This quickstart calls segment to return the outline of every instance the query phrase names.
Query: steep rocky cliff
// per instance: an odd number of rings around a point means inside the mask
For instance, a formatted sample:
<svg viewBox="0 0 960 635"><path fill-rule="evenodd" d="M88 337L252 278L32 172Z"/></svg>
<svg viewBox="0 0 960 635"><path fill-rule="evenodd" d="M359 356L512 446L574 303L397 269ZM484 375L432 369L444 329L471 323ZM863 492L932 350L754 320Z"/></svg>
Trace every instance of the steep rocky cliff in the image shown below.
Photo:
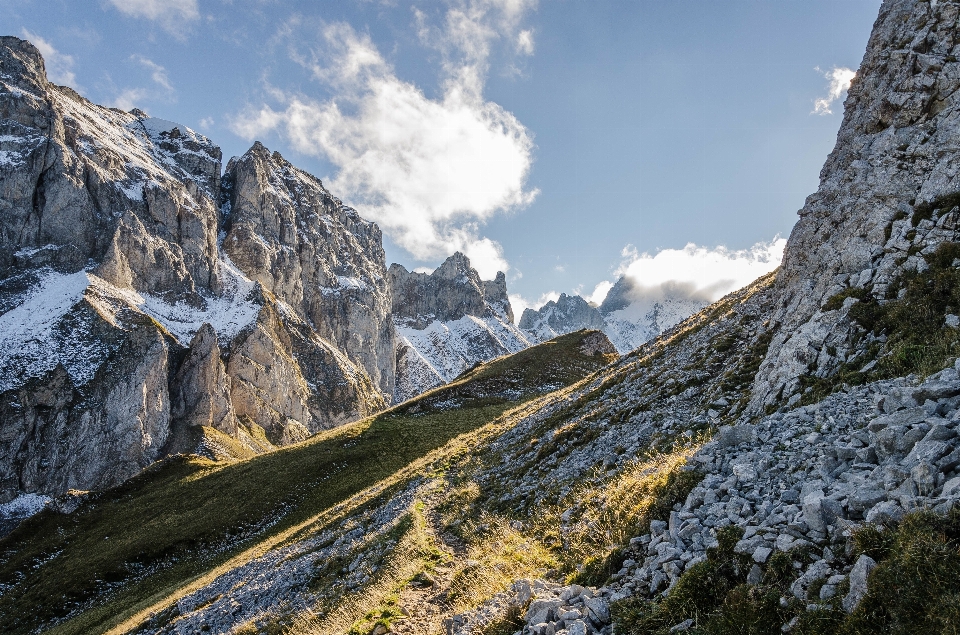
<svg viewBox="0 0 960 635"><path fill-rule="evenodd" d="M232 160L221 183L221 151L208 139L183 126L134 111L129 113L94 105L70 89L48 83L40 53L28 42L7 36L0 40L0 403L0 502L25 494L55 495L70 489L98 489L122 482L168 452L218 448L229 453L257 451L299 440L310 433L361 417L383 407L392 392L394 347L380 230L329 195L319 182L257 144L241 158ZM206 443L221 434L230 443Z"/></svg>
<svg viewBox="0 0 960 635"><path fill-rule="evenodd" d="M504 273L499 271L494 281L482 281L466 256L458 251L430 274L407 271L403 266L395 264L390 267L389 275L393 301L392 309L398 340L396 354L397 380L394 401L399 403L431 388L451 380L475 364L509 353L516 352L530 345L526 337L513 323L514 317L507 293Z"/></svg>
<svg viewBox="0 0 960 635"><path fill-rule="evenodd" d="M223 197L225 201L223 250L242 273L273 293L312 325L320 336L328 340L362 366L373 381L388 396L393 390L395 347L390 315L391 302L380 229L329 194L318 179L296 168L275 152L271 153L258 141L245 155L228 163L223 180Z"/></svg>
<svg viewBox="0 0 960 635"><path fill-rule="evenodd" d="M927 269L929 259L941 243L956 240L960 186L958 145L960 69L957 26L958 6L952 2L884 1L857 76L850 87L836 147L825 162L818 191L807 199L789 239L777 284L779 300L772 317L777 330L753 391L755 410L790 399L798 402L810 379L835 375L865 345L863 329L850 319L848 311L857 298L871 296L881 301L900 292L895 283L906 273ZM828 299L844 292L851 298L843 307L825 306ZM872 360L862 355L857 369Z"/></svg>

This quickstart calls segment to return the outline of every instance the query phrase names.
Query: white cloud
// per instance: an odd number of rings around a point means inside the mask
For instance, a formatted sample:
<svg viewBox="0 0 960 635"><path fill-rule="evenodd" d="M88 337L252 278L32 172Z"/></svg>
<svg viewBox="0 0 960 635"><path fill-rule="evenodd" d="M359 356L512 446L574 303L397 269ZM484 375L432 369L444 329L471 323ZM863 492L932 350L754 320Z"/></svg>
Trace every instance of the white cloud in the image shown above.
<svg viewBox="0 0 960 635"><path fill-rule="evenodd" d="M21 32L23 36L37 47L44 59L48 79L57 84L70 86L74 88L79 89L73 69L75 61L72 56L59 52L50 42L42 37L23 28Z"/></svg>
<svg viewBox="0 0 960 635"><path fill-rule="evenodd" d="M818 68L814 69L823 74L829 81L828 96L816 99L814 103L814 109L811 114L825 115L832 114L831 106L837 100L848 90L851 82L857 73L849 68L841 67L835 67L828 71L822 71Z"/></svg>
<svg viewBox="0 0 960 635"><path fill-rule="evenodd" d="M172 99L175 93L175 89L170 81L165 68L149 59L139 55L133 55L129 58L149 71L151 79L155 86L150 88L144 87L135 87L121 89L113 100L112 105L123 110L127 110L144 105L144 101L152 99L159 99L168 100Z"/></svg>
<svg viewBox="0 0 960 635"><path fill-rule="evenodd" d="M166 30L176 36L181 36L188 23L197 20L200 14L198 9L197 0L110 0L111 4L124 14L131 17L144 18L158 22Z"/></svg>
<svg viewBox="0 0 960 635"><path fill-rule="evenodd" d="M200 118L199 127L203 130L209 130L214 126L215 122L214 118L210 117Z"/></svg>
<svg viewBox="0 0 960 635"><path fill-rule="evenodd" d="M598 305L603 301L609 291L613 286L613 282L605 280L598 283L595 287L593 292L584 298L591 304Z"/></svg>
<svg viewBox="0 0 960 635"><path fill-rule="evenodd" d="M533 55L535 47L532 30L523 30L517 35L516 46L517 52L526 55Z"/></svg>
<svg viewBox="0 0 960 635"><path fill-rule="evenodd" d="M624 259L616 274L629 277L635 285L631 292L632 300L655 300L667 296L692 298L712 302L726 294L742 287L779 266L787 240L776 237L768 243L758 243L746 250L730 250L722 246L714 248L701 247L689 242L683 249L664 249L653 255L646 253L640 254L629 244L622 252Z"/></svg>
<svg viewBox="0 0 960 635"><path fill-rule="evenodd" d="M150 71L151 77L154 83L168 91L172 92L174 89L170 82L165 68L149 59L139 55L135 55L130 59L133 59Z"/></svg>
<svg viewBox="0 0 960 635"><path fill-rule="evenodd" d="M510 294L509 298L516 321L518 324L523 312L527 308L537 310L550 301L556 301L560 298L560 293L552 290L542 294L537 300L529 300L523 297L519 294Z"/></svg>
<svg viewBox="0 0 960 635"><path fill-rule="evenodd" d="M459 250L467 254L483 277L489 279L499 270L509 270L499 244L480 235L480 225L497 213L522 208L533 201L538 192L526 184L533 157L533 136L514 115L482 97L491 43L503 36L512 44L521 16L532 3L520 0L474 0L452 4L441 28L430 26L423 14L416 13L421 41L442 53L441 95L430 99L416 86L399 78L368 36L343 23L326 25L321 31L319 50L292 55L337 97L324 101L271 89L271 95L281 103L251 108L232 119L231 130L250 141L276 129L301 153L327 158L338 170L333 178L327 179L330 189L379 225L399 245L420 261L441 259ZM291 32L284 33L293 41L303 41Z"/></svg>

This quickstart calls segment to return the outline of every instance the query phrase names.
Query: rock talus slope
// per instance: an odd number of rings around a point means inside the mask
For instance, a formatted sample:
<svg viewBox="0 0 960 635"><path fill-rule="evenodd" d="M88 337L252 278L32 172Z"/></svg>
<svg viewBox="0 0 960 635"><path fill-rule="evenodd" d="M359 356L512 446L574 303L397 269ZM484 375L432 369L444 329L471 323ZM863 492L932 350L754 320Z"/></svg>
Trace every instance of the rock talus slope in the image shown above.
<svg viewBox="0 0 960 635"><path fill-rule="evenodd" d="M304 438L309 433L361 417L383 407L391 395L395 356L380 230L329 195L320 183L258 144L230 165L221 180L221 151L210 140L177 123L91 104L71 89L48 83L39 51L25 40L0 38L0 381L0 502L22 495L57 495L69 489L97 489L117 484L171 451L193 451L204 430L219 432L256 451Z"/></svg>

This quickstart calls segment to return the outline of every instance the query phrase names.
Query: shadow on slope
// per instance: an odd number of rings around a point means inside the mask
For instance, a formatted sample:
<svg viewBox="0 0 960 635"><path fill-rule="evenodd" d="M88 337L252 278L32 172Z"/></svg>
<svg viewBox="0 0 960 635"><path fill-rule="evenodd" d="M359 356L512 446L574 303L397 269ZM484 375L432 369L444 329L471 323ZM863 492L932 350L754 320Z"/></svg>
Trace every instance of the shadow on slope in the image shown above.
<svg viewBox="0 0 960 635"><path fill-rule="evenodd" d="M69 516L48 510L31 519L0 542L0 624L5 633L25 633L59 624L58 633L102 632L261 541L293 529L369 487L375 485L458 436L479 429L519 403L585 377L616 358L596 348L596 332L580 331L476 367L450 383L374 417L317 435L300 444L226 466L195 456L177 456L155 465L122 486L93 496Z"/></svg>

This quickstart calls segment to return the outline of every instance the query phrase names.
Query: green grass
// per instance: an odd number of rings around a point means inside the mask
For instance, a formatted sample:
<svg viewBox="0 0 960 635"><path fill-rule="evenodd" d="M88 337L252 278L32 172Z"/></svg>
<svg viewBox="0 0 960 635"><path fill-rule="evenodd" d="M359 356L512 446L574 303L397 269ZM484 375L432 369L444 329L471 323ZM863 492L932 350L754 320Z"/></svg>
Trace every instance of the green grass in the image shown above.
<svg viewBox="0 0 960 635"><path fill-rule="evenodd" d="M933 254L924 257L929 266L925 272L907 272L891 284L884 302L868 291L861 289L848 289L828 299L823 310L839 309L846 298L854 297L860 300L849 309L849 317L866 331L888 336L884 344L876 343L854 361L841 364L836 373L826 378L807 375L800 378L804 393L802 404L815 403L846 384L859 385L874 380L903 376L914 373L923 377L936 372L951 364L960 354L960 330L946 326L944 320L947 313L960 314L960 269L951 266L955 259L960 258L960 243L942 243ZM878 363L869 372L862 372L863 366L875 359Z"/></svg>
<svg viewBox="0 0 960 635"><path fill-rule="evenodd" d="M838 632L847 635L887 634L898 635L925 633L940 635L955 635L960 632L960 509L956 508L943 517L926 511L907 516L896 528L868 528L858 533L855 539L859 550L874 558L879 564L870 576L868 593L857 609Z"/></svg>
<svg viewBox="0 0 960 635"><path fill-rule="evenodd" d="M377 416L317 435L303 443L240 462L222 465L197 457L175 457L155 465L120 487L103 492L69 516L47 511L29 520L0 543L0 631L24 634L68 617L56 633L96 633L149 606L186 583L268 537L278 535L387 478L460 435L482 427L522 401L542 392L544 382L571 382L604 366L610 359L581 355L578 345L586 333L570 335L483 365L451 383ZM451 400L460 401L459 409L442 409ZM497 382L512 389L510 393L497 393ZM485 382L483 390L476 390L479 381ZM498 379L510 375L509 383Z"/></svg>

